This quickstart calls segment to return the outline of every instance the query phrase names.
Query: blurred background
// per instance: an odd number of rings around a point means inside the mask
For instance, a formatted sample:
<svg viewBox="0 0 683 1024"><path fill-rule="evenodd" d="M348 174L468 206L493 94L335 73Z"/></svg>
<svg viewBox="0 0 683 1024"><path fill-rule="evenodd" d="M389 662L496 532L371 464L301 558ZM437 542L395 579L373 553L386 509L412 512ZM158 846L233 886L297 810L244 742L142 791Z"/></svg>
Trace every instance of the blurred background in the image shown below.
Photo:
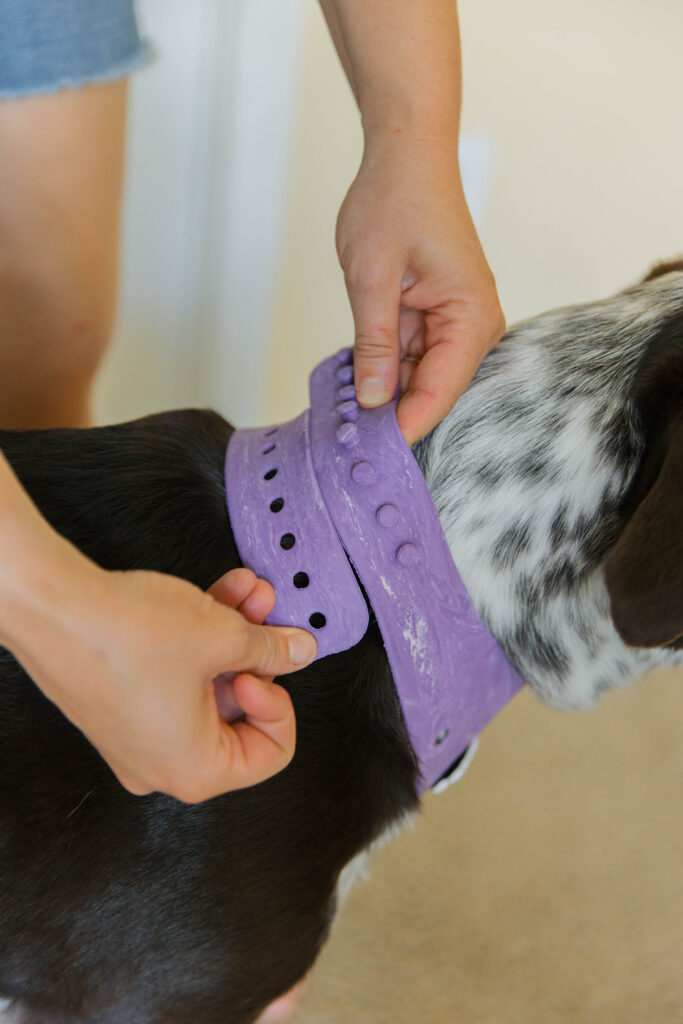
<svg viewBox="0 0 683 1024"><path fill-rule="evenodd" d="M455 1024L461 1020L481 1024L681 1024L683 1020L683 865L681 673L663 673L627 691L612 694L591 714L567 715L545 709L525 693L490 727L466 780L440 797L428 797L419 825L373 858L370 881L356 888L324 953L300 1024ZM352 320L334 246L335 215L361 158L361 136L357 112L315 0L141 0L139 18L157 59L132 81L120 313L117 336L97 389L98 419L105 423L183 405L213 406L241 426L294 416L307 404L307 373L318 359L352 340ZM683 250L683 78L680 63L683 9L680 0L463 1L460 5L464 58L462 161L466 189L509 323L560 304L600 297L637 280L653 262Z"/></svg>
<svg viewBox="0 0 683 1024"><path fill-rule="evenodd" d="M334 246L334 226L339 205L359 165L362 142L358 114L315 0L140 0L138 19L156 51L155 62L132 78L119 329L98 393L99 419L109 421L185 404L213 405L241 426L298 413L307 400L306 376L318 358L352 341L352 320ZM654 260L680 252L683 245L683 149L680 41L683 36L683 6L679 0L572 0L466 1L460 4L464 71L462 139L463 174L475 221L497 281L508 323L564 303L600 297L637 279Z"/></svg>

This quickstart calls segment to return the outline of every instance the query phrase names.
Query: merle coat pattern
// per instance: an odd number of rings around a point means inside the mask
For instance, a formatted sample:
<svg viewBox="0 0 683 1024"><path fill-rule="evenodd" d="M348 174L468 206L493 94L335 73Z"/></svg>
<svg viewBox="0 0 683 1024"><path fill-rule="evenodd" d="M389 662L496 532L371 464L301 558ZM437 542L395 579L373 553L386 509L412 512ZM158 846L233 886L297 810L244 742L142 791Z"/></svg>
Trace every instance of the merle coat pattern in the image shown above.
<svg viewBox="0 0 683 1024"><path fill-rule="evenodd" d="M0 983L11 1021L35 1024L247 1024L307 972L329 932L345 867L416 809L415 764L376 623L357 646L280 680L292 695L299 727L296 757L284 773L258 786L190 807L160 794L135 798L121 788L89 742L40 693L9 653L0 651ZM416 451L458 565L476 607L511 659L541 697L560 707L588 707L600 693L652 667L683 661L683 540L678 518L683 482L683 265L672 264L614 298L550 313L514 327L482 366L466 396ZM226 511L222 466L231 427L215 413L183 410L95 430L0 433L0 445L38 506L54 526L100 564L111 569L145 568L177 574L204 588L239 562Z"/></svg>

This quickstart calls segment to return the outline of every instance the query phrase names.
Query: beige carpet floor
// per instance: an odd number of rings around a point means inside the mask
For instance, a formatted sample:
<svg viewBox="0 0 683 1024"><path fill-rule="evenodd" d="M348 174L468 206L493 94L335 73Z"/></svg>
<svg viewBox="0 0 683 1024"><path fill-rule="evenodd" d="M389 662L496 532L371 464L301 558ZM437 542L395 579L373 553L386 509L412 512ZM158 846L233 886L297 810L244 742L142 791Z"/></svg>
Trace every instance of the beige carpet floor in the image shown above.
<svg viewBox="0 0 683 1024"><path fill-rule="evenodd" d="M656 673L629 690L610 693L592 713L570 714L549 710L523 692L488 729L466 778L441 796L428 796L417 825L373 856L369 880L356 886L314 971L311 991L296 1017L296 1024L650 1024L683 1024L683 672Z"/></svg>

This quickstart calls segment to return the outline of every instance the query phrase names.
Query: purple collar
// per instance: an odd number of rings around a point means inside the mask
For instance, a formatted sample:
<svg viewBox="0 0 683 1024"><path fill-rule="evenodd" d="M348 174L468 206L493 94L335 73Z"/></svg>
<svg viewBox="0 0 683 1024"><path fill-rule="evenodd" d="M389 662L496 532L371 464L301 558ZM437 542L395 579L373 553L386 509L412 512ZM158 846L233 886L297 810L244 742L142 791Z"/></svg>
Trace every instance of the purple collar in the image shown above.
<svg viewBox="0 0 683 1024"><path fill-rule="evenodd" d="M310 380L311 408L294 420L278 426L234 431L227 448L225 472L231 526L242 562L274 585L277 601L268 623L305 627L316 635L319 658L348 649L363 637L369 622L367 605L351 565L355 570L377 618L409 734L421 770L420 793L442 781L482 729L524 684L476 613L455 566L424 478L397 425L394 402L372 410L360 408L354 398L352 350L344 350L315 367Z"/></svg>

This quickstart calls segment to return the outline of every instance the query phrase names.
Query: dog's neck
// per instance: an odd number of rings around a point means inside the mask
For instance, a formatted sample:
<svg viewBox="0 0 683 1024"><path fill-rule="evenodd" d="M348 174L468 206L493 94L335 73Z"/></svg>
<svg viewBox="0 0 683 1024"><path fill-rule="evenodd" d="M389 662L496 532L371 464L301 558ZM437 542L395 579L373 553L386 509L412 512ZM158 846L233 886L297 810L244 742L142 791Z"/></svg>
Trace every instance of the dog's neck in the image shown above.
<svg viewBox="0 0 683 1024"><path fill-rule="evenodd" d="M654 666L681 661L680 651L632 649L624 644L613 626L604 576L604 561L617 536L622 502L642 456L644 440L630 396L636 376L662 316L662 301L680 306L680 290L672 295L656 280L607 301L555 311L516 326L484 362L470 388L447 417L414 451L434 500L455 561L477 611L518 670L544 699L560 707L588 707L605 688L624 683ZM652 291L662 292L659 305L653 304Z"/></svg>
<svg viewBox="0 0 683 1024"><path fill-rule="evenodd" d="M441 784L482 729L524 684L490 633L476 616L455 564L425 481L397 425L394 402L369 411L344 396L354 377L352 350L344 349L315 367L310 379L311 408L289 423L232 432L225 460L226 493L232 532L243 563L272 582L278 597L268 621L282 625L306 625L317 632L319 658L357 645L369 624L368 601L378 625L415 754L420 764L419 791Z"/></svg>

